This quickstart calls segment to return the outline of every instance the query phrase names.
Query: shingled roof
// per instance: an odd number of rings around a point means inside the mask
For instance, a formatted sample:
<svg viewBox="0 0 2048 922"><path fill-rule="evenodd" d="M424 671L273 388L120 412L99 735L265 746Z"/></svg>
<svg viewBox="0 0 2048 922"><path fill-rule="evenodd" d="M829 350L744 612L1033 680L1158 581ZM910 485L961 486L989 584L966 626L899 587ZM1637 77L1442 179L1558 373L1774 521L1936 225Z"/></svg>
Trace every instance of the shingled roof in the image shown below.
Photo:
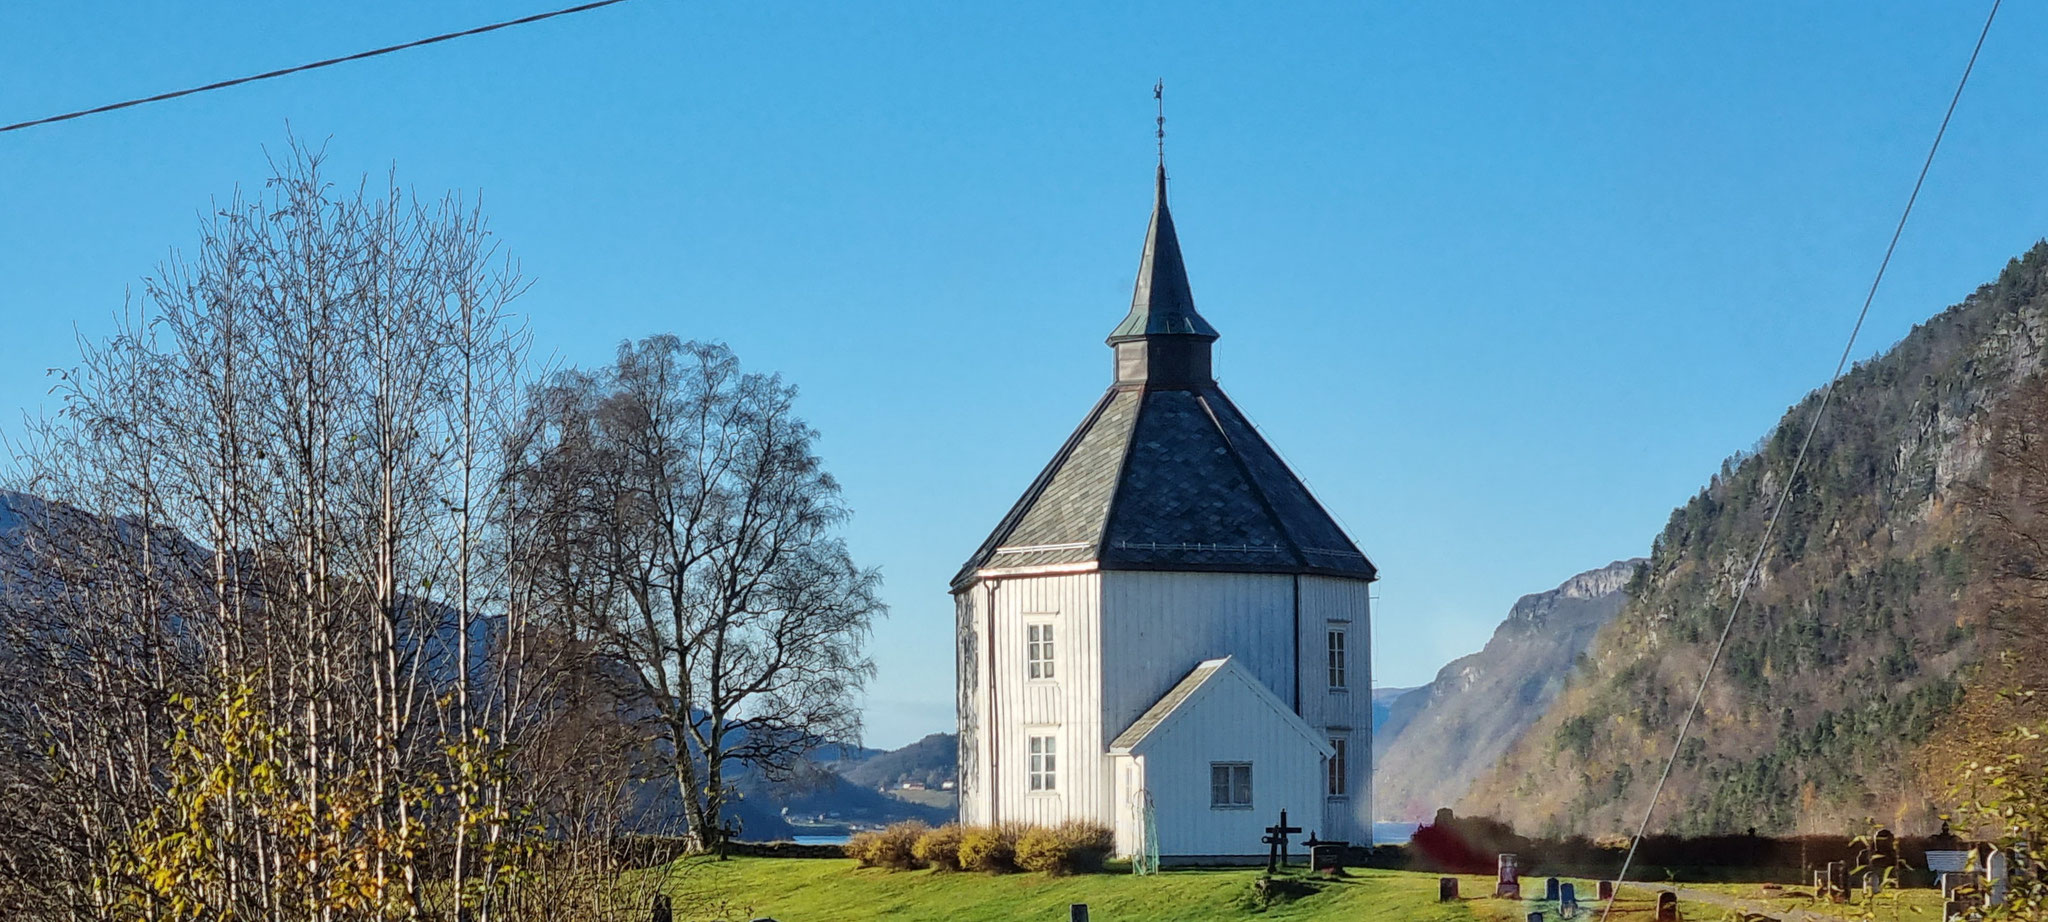
<svg viewBox="0 0 2048 922"><path fill-rule="evenodd" d="M1100 569L1301 573L1375 579L1375 568L1206 372L1206 354L1198 380L1126 379L1113 384L952 582L956 590L972 583L977 573L1093 563ZM1175 348L1207 348L1218 334L1195 310L1166 200L1162 170L1132 310L1110 338L1111 344L1170 341Z"/></svg>

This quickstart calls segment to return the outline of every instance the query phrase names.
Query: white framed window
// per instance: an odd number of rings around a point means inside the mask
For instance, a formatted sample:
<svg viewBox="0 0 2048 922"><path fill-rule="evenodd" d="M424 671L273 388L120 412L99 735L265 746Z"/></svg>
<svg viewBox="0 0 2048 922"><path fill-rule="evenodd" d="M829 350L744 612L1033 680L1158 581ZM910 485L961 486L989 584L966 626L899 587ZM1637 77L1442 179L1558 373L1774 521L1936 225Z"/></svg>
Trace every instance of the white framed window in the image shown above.
<svg viewBox="0 0 2048 922"><path fill-rule="evenodd" d="M1054 656L1055 652L1054 627L1051 623L1038 623L1026 625L1027 677L1038 681L1055 677Z"/></svg>
<svg viewBox="0 0 2048 922"><path fill-rule="evenodd" d="M1326 796L1333 798L1348 797L1348 738L1344 736L1331 736L1328 740L1333 752L1331 757L1326 760L1327 772Z"/></svg>
<svg viewBox="0 0 2048 922"><path fill-rule="evenodd" d="M1028 740L1029 764L1027 773L1029 790L1035 792L1057 790L1057 749L1056 736L1049 735L1029 735Z"/></svg>
<svg viewBox="0 0 2048 922"><path fill-rule="evenodd" d="M1211 762L1211 804L1214 809L1251 808L1252 804L1252 764L1248 762Z"/></svg>
<svg viewBox="0 0 2048 922"><path fill-rule="evenodd" d="M1344 690L1348 688L1348 659L1346 630L1329 630L1327 634L1327 651L1328 687L1333 690Z"/></svg>

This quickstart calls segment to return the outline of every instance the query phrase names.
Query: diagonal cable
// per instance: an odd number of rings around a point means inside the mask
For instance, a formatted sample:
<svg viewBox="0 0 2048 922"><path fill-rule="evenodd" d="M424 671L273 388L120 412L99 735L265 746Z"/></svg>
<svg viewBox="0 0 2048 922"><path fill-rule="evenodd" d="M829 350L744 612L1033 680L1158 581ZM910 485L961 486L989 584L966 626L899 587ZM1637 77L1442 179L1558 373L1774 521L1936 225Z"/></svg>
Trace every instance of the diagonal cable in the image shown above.
<svg viewBox="0 0 2048 922"><path fill-rule="evenodd" d="M1602 915L1602 922L1608 919L1638 847L1646 831L1688 732L1701 706L1705 692L1759 569L1781 516L1791 496L1818 429L1824 417L1912 211L1998 11L2002 0L1994 0L1898 221L1834 371L1811 418L1789 472L1768 517L1764 531L1736 593L1714 649L1640 823L1633 837Z"/></svg>
<svg viewBox="0 0 2048 922"><path fill-rule="evenodd" d="M626 0L596 0L575 6L509 20L296 66L128 100L2 126L0 133L4 133L94 115L285 76L424 46L587 11L624 2Z"/></svg>

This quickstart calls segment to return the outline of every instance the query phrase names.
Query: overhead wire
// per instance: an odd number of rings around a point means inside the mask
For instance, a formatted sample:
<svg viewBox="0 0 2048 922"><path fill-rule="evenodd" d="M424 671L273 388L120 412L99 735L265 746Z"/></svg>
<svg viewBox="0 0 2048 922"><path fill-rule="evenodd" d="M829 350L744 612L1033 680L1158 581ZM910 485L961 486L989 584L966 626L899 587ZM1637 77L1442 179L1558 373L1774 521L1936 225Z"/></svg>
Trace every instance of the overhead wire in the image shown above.
<svg viewBox="0 0 2048 922"><path fill-rule="evenodd" d="M573 6L342 56L179 90L161 93L1 126L0 134L144 105L281 77L518 26L589 11L621 3L628 0L595 0Z"/></svg>
<svg viewBox="0 0 2048 922"><path fill-rule="evenodd" d="M1743 605L1757 575L1839 381L1848 364L1877 293L1998 12L2003 0L1994 0L1901 213L1834 370L1824 388L1743 577L1738 586L1728 614L1666 762L1620 868L1602 914L1602 922L1612 913L1615 901L1670 776Z"/></svg>

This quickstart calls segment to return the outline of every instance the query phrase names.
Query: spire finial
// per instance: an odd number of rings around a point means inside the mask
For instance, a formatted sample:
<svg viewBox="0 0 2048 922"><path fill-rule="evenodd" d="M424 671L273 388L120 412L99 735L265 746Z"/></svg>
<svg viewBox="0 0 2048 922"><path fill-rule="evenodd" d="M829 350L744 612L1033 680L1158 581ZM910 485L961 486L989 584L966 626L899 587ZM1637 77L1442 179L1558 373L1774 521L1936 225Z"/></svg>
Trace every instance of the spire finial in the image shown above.
<svg viewBox="0 0 2048 922"><path fill-rule="evenodd" d="M1156 130L1159 164L1163 170L1164 160L1164 139L1165 135L1164 126L1165 121L1163 95L1163 77L1155 83L1154 94L1157 107Z"/></svg>

